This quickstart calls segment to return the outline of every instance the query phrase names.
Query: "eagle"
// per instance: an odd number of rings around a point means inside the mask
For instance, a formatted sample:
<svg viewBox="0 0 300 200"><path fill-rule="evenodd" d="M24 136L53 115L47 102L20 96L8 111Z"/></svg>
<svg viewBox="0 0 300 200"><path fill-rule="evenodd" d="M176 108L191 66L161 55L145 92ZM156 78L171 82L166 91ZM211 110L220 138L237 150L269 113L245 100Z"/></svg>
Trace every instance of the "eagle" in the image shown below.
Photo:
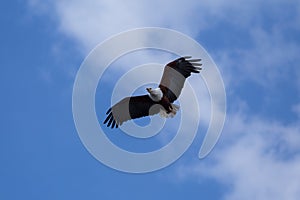
<svg viewBox="0 0 300 200"><path fill-rule="evenodd" d="M117 128L125 122L129 120L143 117L147 116L151 116L159 113L161 117L169 118L170 117L174 117L179 109L179 106L172 103L179 97L185 82L185 79L189 77L193 73L199 73L201 69L202 64L200 63L201 59L191 59L191 56L184 56L172 61L165 65L163 74L158 88L145 88L148 94L139 96L133 96L124 98L120 101L107 110L106 114L106 118L103 123L112 128Z"/></svg>

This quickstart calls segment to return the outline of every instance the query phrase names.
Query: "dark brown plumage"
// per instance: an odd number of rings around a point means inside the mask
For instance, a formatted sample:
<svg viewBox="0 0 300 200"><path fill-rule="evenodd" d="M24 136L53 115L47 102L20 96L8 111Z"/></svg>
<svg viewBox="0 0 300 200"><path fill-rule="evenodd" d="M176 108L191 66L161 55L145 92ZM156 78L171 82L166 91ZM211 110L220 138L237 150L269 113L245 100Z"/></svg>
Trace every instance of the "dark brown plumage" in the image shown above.
<svg viewBox="0 0 300 200"><path fill-rule="evenodd" d="M202 68L198 67L203 64L198 63L202 59L189 59L192 57L181 57L167 64L164 68L163 76L159 85L159 88L152 91L150 87L146 90L151 94L147 95L127 97L123 99L107 110L106 114L107 116L103 123L108 125L106 127L117 128L124 122L129 120L143 117L158 114L162 109L168 114L174 111L172 103L178 98L181 92L184 85L185 79L189 77L193 73L199 73ZM162 95L156 102L156 95Z"/></svg>

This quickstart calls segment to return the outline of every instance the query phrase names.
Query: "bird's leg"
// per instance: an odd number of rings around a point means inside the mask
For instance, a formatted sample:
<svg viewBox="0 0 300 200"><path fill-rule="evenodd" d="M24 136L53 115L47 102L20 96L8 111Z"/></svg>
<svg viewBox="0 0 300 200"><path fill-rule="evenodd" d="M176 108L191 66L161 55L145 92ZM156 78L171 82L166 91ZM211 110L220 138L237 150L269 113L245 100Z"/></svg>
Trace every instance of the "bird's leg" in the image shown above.
<svg viewBox="0 0 300 200"><path fill-rule="evenodd" d="M176 105L171 103L170 102L168 99L169 98L163 97L160 103L163 106L164 110L161 110L160 113L161 117L166 118L172 117L171 118L175 116L179 108L180 107Z"/></svg>
<svg viewBox="0 0 300 200"><path fill-rule="evenodd" d="M167 97L164 96L161 101L161 105L163 106L166 111L166 112L168 115L171 111L172 113L172 106Z"/></svg>
<svg viewBox="0 0 300 200"><path fill-rule="evenodd" d="M168 115L170 113L174 113L174 110L172 104L170 102L169 110L167 111Z"/></svg>
<svg viewBox="0 0 300 200"><path fill-rule="evenodd" d="M171 112L174 117L179 109L179 106L171 103L170 106Z"/></svg>

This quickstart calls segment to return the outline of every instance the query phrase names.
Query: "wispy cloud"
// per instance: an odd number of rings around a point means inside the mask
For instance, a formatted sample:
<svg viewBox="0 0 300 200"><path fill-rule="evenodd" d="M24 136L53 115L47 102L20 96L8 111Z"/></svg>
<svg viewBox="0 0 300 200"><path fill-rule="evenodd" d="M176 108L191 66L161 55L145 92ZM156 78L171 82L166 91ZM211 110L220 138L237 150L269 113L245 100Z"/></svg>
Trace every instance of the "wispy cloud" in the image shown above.
<svg viewBox="0 0 300 200"><path fill-rule="evenodd" d="M79 41L82 46L88 50L112 35L133 28L148 26L159 26L175 28L188 34L202 25L198 23L192 29L189 23L194 15L197 13L197 1L190 1L183 3L178 3L171 1L153 1L149 2L133 1L124 3L117 1L96 1L90 0L82 2L77 0L71 1L55 1L50 3L54 13L48 13L51 14L56 14L59 26L59 30ZM31 6L42 9L46 3L32 0L31 2Z"/></svg>
<svg viewBox="0 0 300 200"><path fill-rule="evenodd" d="M207 178L213 178L229 189L224 198L232 200L237 199L256 199L260 200L269 199L298 199L300 194L299 180L300 174L299 170L300 164L300 147L299 149L300 138L299 134L300 128L299 124L284 125L279 122L273 122L254 116L249 116L241 110L238 112L229 114L223 135L219 144L210 157L197 164L182 166L178 171L180 177L197 175L200 179Z"/></svg>
<svg viewBox="0 0 300 200"><path fill-rule="evenodd" d="M276 80L287 76L295 67L293 63L299 60L298 53L300 49L296 43L297 39L291 35L299 34L298 24L300 23L300 18L298 12L300 6L297 1L286 2L278 0L274 1L256 1L249 3L235 0L229 1L188 1L184 2L164 1L163 3L157 0L149 2L133 1L122 3L115 1L96 1L90 0L82 2L77 0L69 1L56 1L46 3L42 1L30 0L30 5L37 10L45 10L45 4L48 4L53 10L46 12L55 18L58 24L58 30L63 33L76 40L81 47L83 53L86 54L99 43L113 35L126 30L139 27L150 26L158 26L170 28L181 31L193 37L197 37L203 33L210 33L220 32L222 37L222 32L236 35L236 37L226 38L222 40L229 40L222 46L218 46L211 52L220 65L226 75L225 79L229 82L237 85L240 80L251 80L265 87L271 87ZM282 12L282 10L289 10L289 12Z"/></svg>

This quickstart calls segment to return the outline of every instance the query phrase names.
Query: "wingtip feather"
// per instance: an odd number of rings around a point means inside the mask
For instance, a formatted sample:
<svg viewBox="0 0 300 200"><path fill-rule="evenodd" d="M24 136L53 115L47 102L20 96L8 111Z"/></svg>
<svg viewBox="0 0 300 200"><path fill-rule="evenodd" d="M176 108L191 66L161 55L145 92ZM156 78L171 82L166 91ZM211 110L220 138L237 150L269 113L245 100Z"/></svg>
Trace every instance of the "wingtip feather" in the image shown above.
<svg viewBox="0 0 300 200"><path fill-rule="evenodd" d="M186 60L189 62L199 62L203 59L188 59L190 60Z"/></svg>
<svg viewBox="0 0 300 200"><path fill-rule="evenodd" d="M194 66L202 66L202 64L200 63L190 63Z"/></svg>
<svg viewBox="0 0 300 200"><path fill-rule="evenodd" d="M106 113L106 115L110 113L112 109L113 108L109 108Z"/></svg>
<svg viewBox="0 0 300 200"><path fill-rule="evenodd" d="M111 117L112 119L112 113L110 113L106 118L104 122L102 123L106 124Z"/></svg>

